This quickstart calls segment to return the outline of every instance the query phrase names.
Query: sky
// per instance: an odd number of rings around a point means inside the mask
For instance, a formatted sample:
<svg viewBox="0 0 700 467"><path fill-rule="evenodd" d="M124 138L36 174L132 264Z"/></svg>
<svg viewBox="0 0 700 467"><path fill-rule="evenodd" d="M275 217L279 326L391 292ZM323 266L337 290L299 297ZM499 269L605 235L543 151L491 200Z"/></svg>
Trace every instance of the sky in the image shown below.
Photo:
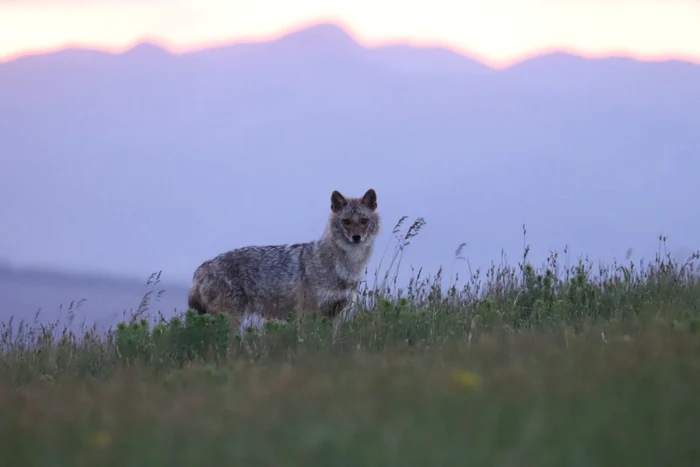
<svg viewBox="0 0 700 467"><path fill-rule="evenodd" d="M479 59L495 67L505 66L539 53L562 50L589 56L624 55L642 59L659 59L676 58L700 62L700 0L435 0L420 2L404 0L53 0L0 0L0 60L4 61L24 54L57 50L71 45L119 52L141 41L156 42L176 53L230 42L268 40L290 31L319 22L333 22L345 27L358 41L368 46L399 42L447 47Z"/></svg>

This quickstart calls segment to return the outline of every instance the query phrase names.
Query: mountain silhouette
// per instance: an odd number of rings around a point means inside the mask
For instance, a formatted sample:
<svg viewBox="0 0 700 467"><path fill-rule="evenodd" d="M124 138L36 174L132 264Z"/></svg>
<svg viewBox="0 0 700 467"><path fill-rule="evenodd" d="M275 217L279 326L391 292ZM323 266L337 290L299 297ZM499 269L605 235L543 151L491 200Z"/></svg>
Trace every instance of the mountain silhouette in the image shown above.
<svg viewBox="0 0 700 467"><path fill-rule="evenodd" d="M336 24L318 24L268 42L239 43L176 55L147 42L119 54L77 49L23 57L0 65L0 184L1 256L17 263L144 277L162 268L164 279L186 284L199 263L227 249L246 245L305 241L321 235L328 213L331 190L358 196L371 187L376 188L385 225L370 269L376 267L400 215L424 216L428 225L407 250L403 265L434 271L441 265L467 276L467 265L452 258L456 246L465 241L472 268L498 261L503 248L514 262L522 253L524 223L535 261L568 244L574 262L581 253L600 259L622 258L631 247L634 259L652 257L658 250L658 234L668 234L671 253L682 255L698 248L700 221L691 207L700 196L696 175L700 166L700 65L676 61L646 62L625 58L588 59L565 53L544 54L499 70L447 49L401 45L366 48Z"/></svg>

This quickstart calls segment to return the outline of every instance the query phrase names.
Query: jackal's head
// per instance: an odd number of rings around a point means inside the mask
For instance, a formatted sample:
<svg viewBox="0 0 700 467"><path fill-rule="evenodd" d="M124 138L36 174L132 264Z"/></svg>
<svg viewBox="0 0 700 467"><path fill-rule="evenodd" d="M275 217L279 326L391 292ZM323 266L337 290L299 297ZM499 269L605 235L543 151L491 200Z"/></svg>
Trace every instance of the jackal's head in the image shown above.
<svg viewBox="0 0 700 467"><path fill-rule="evenodd" d="M352 245L360 245L372 242L379 231L380 223L380 218L377 212L377 195L373 189L369 189L362 198L345 198L339 191L333 191L331 198L331 214L329 227L334 238Z"/></svg>

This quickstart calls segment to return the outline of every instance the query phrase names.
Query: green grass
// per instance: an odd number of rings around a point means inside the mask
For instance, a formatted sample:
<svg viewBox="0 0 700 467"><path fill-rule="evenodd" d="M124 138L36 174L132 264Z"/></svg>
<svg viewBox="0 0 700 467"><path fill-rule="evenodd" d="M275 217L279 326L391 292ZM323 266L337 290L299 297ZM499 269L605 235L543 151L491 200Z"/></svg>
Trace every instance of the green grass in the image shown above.
<svg viewBox="0 0 700 467"><path fill-rule="evenodd" d="M404 248L421 228L412 225L404 235L397 226L399 244L385 274L363 289L361 313L343 325L335 342L329 322L315 317L239 337L232 335L226 317L201 317L192 313L155 325L139 316L106 335L59 333L57 327L4 329L0 359L0 466L178 466L182 465L349 466L689 466L700 465L700 278L696 270L698 254L681 264L660 253L650 264L631 264L594 268L587 261L563 268L554 254L540 267L529 264L527 248L517 267L502 266L472 273L466 285L454 280L446 288L441 274L424 279L418 273L405 290L392 284Z"/></svg>

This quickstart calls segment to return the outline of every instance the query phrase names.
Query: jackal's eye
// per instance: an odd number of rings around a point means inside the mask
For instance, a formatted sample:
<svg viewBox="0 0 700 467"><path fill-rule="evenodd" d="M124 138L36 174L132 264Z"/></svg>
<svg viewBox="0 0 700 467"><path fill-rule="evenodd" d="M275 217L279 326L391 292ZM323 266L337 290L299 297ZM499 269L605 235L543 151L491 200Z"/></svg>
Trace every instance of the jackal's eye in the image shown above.
<svg viewBox="0 0 700 467"><path fill-rule="evenodd" d="M351 220L346 218L342 219L342 224L346 226L349 226L351 224Z"/></svg>
<svg viewBox="0 0 700 467"><path fill-rule="evenodd" d="M361 220L361 224L364 225L366 225L368 223L369 219L365 217L364 216Z"/></svg>

